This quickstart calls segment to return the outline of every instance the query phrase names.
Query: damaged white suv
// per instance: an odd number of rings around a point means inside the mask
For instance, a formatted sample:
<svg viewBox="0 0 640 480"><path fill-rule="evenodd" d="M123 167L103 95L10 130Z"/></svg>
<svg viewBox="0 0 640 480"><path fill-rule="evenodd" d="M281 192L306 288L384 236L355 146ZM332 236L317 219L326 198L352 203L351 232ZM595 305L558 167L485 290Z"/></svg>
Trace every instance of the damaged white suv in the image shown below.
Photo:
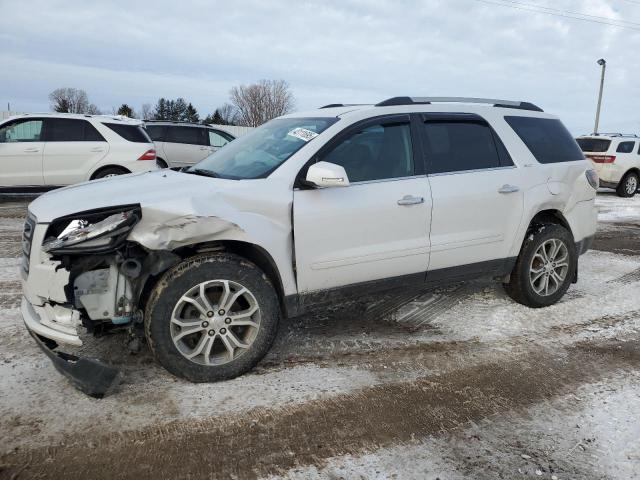
<svg viewBox="0 0 640 480"><path fill-rule="evenodd" d="M97 361L58 352L59 344L81 345L80 328L98 335L111 331L143 332L156 359L171 373L196 382L229 379L249 370L270 350L281 316L295 316L348 295L369 293L403 285L437 286L478 277L496 277L514 300L530 307L544 307L558 301L578 276L578 256L588 249L596 228L595 195L599 180L572 137L559 120L529 103L479 99L395 97L375 105L334 105L273 120L184 171L165 170L81 184L44 195L30 205L24 235L23 289L22 313L27 327L58 368L86 393L101 397L118 382L118 371Z"/></svg>

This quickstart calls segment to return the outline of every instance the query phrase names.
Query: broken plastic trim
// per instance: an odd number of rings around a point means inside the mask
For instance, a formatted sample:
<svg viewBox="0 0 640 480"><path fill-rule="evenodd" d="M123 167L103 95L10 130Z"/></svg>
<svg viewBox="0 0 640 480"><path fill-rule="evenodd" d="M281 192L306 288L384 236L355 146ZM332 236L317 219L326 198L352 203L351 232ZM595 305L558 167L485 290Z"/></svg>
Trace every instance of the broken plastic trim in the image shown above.
<svg viewBox="0 0 640 480"><path fill-rule="evenodd" d="M123 373L116 369L93 359L79 357L62 352L53 351L58 346L55 341L42 337L30 331L37 344L49 358L58 372L67 378L75 388L92 397L97 398L102 398L110 394L119 384L123 377Z"/></svg>

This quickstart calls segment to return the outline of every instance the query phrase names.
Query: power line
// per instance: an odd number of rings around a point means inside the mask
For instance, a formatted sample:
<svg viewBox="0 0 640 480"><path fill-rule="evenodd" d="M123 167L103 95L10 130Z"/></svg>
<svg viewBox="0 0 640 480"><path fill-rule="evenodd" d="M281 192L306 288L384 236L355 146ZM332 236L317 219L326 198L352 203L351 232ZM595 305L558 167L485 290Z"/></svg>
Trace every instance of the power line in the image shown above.
<svg viewBox="0 0 640 480"><path fill-rule="evenodd" d="M507 2L513 4L524 6L532 8L537 8L545 10L584 17L610 22L632 24L630 25L640 26L640 23L636 22L618 19L613 19L606 17L587 14L571 11L565 10L534 4L527 3L519 1L511 0L500 0L503 2Z"/></svg>
<svg viewBox="0 0 640 480"><path fill-rule="evenodd" d="M601 21L594 19L575 16L568 14L542 10L506 3L498 3L497 1L485 0L474 0L474 1L492 5L500 6L548 15L593 23L614 27L640 31L639 27L614 23L607 21Z"/></svg>

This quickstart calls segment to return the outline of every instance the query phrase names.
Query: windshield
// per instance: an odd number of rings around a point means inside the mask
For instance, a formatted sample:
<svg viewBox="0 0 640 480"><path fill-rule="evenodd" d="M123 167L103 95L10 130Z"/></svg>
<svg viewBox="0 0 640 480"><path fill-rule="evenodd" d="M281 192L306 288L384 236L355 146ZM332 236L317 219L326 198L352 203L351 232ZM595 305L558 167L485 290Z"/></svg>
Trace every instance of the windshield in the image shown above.
<svg viewBox="0 0 640 480"><path fill-rule="evenodd" d="M323 117L319 118L292 118L274 119L228 144L192 167L186 171L193 173L203 172L217 177L231 179L248 179L265 178L295 153L327 128L339 119L333 117Z"/></svg>

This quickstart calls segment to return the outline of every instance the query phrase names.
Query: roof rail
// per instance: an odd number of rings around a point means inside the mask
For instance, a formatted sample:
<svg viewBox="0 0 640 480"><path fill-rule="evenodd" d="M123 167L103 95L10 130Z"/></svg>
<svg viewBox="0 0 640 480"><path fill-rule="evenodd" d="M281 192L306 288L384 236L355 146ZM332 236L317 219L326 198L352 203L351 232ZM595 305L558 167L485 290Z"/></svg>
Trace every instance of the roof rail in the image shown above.
<svg viewBox="0 0 640 480"><path fill-rule="evenodd" d="M337 103L333 103L331 104L325 105L321 107L318 108L321 109L330 108L343 107L347 107L356 106L367 105L365 104L349 104Z"/></svg>
<svg viewBox="0 0 640 480"><path fill-rule="evenodd" d="M634 134L613 133L600 132L596 133L595 133L595 132L590 135L592 136L604 136L617 137L636 138L640 138L638 135Z"/></svg>
<svg viewBox="0 0 640 480"><path fill-rule="evenodd" d="M201 123L182 120L168 120L154 119L150 119L148 120L142 120L143 122L148 123L152 123L156 122L161 123L178 123L183 124L198 125L202 125Z"/></svg>
<svg viewBox="0 0 640 480"><path fill-rule="evenodd" d="M410 105L417 104L446 103L467 103L490 104L495 107L506 108L511 108L543 112L541 108L529 102L514 101L494 99L463 97L414 97L402 96L400 97L393 97L385 100L375 105L379 107L384 106Z"/></svg>

